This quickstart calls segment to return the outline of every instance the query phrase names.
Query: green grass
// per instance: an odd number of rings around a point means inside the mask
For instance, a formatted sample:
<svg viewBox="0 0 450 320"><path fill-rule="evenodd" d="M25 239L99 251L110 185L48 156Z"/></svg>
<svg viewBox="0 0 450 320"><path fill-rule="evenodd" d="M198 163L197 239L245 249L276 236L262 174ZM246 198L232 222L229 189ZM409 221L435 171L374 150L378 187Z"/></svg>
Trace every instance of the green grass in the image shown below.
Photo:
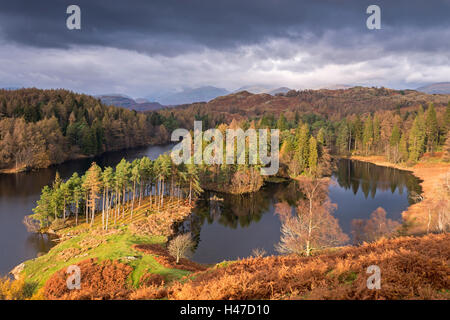
<svg viewBox="0 0 450 320"><path fill-rule="evenodd" d="M176 208L180 205L178 199L166 199L163 207L158 210L156 205L149 203L148 198L144 198L140 207L136 202L132 219L130 202L126 204L124 215L120 214L115 225L111 219L109 225L110 230L115 228L121 232L105 235L94 231L101 229L102 225L101 213L97 213L92 227L81 219L76 227L73 219L66 221L66 228L58 231L63 241L51 249L47 254L25 262L24 274L26 283L36 291L43 287L46 281L56 272L68 266L90 258L97 258L99 262L106 260L117 260L132 267L133 270L129 277L130 286L138 287L141 277L146 273L153 273L162 275L166 282L178 280L192 272L183 270L167 268L159 264L152 255L135 250L131 247L136 244L164 244L168 239L163 236L139 236L130 232L127 225L131 223L145 218L147 214L164 214L165 210ZM76 254L67 261L63 261L60 257L61 251L72 248L82 250L82 252ZM101 245L90 247L82 244L84 240L102 241Z"/></svg>
<svg viewBox="0 0 450 320"><path fill-rule="evenodd" d="M119 233L108 235L92 235L88 232L82 233L55 246L45 255L25 262L24 273L26 277L26 282L34 285L36 290L43 286L48 279L57 271L68 266L90 258L96 258L100 261L108 259L113 260L117 260L132 267L133 271L129 277L130 284L135 287L139 287L139 281L143 274L147 272L160 274L168 281L179 279L191 272L177 269L168 269L158 263L152 255L145 254L132 248L133 244L162 244L166 242L166 238L162 236L138 236L131 233L127 227L121 227ZM73 257L66 261L58 260L58 256L61 251L70 248L76 248L81 249L80 242L86 239L91 239L104 240L105 242L96 247L90 249L78 256ZM126 257L136 257L131 261Z"/></svg>

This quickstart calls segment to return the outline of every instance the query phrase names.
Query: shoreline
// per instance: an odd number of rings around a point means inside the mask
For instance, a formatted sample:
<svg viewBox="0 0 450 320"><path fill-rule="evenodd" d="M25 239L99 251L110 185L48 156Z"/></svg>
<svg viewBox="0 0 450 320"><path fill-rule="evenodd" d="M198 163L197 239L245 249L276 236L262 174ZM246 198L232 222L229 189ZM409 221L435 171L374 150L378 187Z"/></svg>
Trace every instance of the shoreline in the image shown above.
<svg viewBox="0 0 450 320"><path fill-rule="evenodd" d="M403 221L412 224L408 234L415 235L426 233L427 231L428 211L432 202L436 199L436 195L438 192L438 187L440 182L450 170L450 163L438 162L419 162L413 166L409 167L402 165L388 162L383 156L350 156L348 159L371 163L381 166L388 167L411 172L416 177L421 180L420 185L422 189L422 194L423 200L417 203L411 205L401 214Z"/></svg>
<svg viewBox="0 0 450 320"><path fill-rule="evenodd" d="M171 143L155 144L150 144L141 146L126 148L115 150L108 150L103 152L99 154L93 155L75 154L74 156L67 159L59 163L53 163L45 167L41 167L39 168L23 166L11 168L6 168L0 169L0 174L15 174L23 172L29 172L36 171L49 168L55 166L70 162L70 161L74 161L82 159L93 159L97 157L100 157L110 152L119 152L129 150L149 147L158 146L162 146L170 144Z"/></svg>

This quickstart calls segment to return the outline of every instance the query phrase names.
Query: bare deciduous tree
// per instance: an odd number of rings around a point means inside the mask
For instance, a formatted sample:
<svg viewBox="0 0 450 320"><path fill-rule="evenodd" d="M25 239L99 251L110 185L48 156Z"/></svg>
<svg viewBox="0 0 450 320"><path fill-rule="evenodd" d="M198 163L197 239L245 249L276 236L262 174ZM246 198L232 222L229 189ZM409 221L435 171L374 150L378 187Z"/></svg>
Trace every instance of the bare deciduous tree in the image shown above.
<svg viewBox="0 0 450 320"><path fill-rule="evenodd" d="M348 241L348 237L341 229L336 218L332 216L331 212L336 208L336 205L331 203L328 198L327 191L328 182L325 179L306 179L301 181L300 187L306 198L300 201L296 209L297 216L293 216L290 209L286 205L278 204L277 208L282 224L281 230L282 234L280 242L276 247L277 251L284 253L292 253L310 255L313 250L322 249L326 247L340 245Z"/></svg>
<svg viewBox="0 0 450 320"><path fill-rule="evenodd" d="M176 259L176 263L178 264L180 259L183 258L188 258L192 252L192 248L194 247L194 243L191 237L190 233L186 233L177 236L169 242L168 249L170 255Z"/></svg>

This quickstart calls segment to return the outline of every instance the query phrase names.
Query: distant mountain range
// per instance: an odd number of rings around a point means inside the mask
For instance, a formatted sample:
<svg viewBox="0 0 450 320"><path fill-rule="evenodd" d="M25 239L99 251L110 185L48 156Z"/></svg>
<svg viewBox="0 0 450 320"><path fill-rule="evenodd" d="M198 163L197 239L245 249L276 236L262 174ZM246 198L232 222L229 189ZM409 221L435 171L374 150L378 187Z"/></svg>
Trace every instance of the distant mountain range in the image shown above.
<svg viewBox="0 0 450 320"><path fill-rule="evenodd" d="M206 102L211 100L219 96L226 95L230 93L228 90L211 86L204 86L197 88L189 89L185 89L181 91L177 92L172 92L164 94L158 95L154 95L148 98L152 100L157 101L164 105L174 105L187 104L197 102Z"/></svg>
<svg viewBox="0 0 450 320"><path fill-rule="evenodd" d="M244 86L232 92L234 93L238 92L245 91L255 94L265 93L273 95L280 93L286 93L292 89L286 87L272 88L274 87L259 86Z"/></svg>
<svg viewBox="0 0 450 320"><path fill-rule="evenodd" d="M104 104L130 109L141 112L148 111L158 110L159 109L164 108L164 106L157 102L151 102L146 99L140 98L135 100L125 95L115 94L109 94L107 95L99 95L95 97L99 98Z"/></svg>
<svg viewBox="0 0 450 320"><path fill-rule="evenodd" d="M233 91L229 91L225 89L212 86L206 86L190 89L185 89L181 91L150 96L143 98L134 99L128 96L119 94L107 94L98 96L103 103L140 111L148 111L161 109L165 106L172 106L184 104L189 104L197 102L208 102L220 96L225 96L234 93L245 91L254 94L266 93L271 95L284 94L291 90L289 87L280 87L276 88L267 86L253 85L247 85L239 88ZM450 94L450 82L443 82L439 83L434 83L417 88L416 90L422 92L430 94ZM333 90L342 89L348 89L354 86L346 84L332 84L321 88Z"/></svg>
<svg viewBox="0 0 450 320"><path fill-rule="evenodd" d="M355 86L344 84L335 84L331 85L328 85L320 88L322 89L337 90L344 89L348 89L353 87Z"/></svg>
<svg viewBox="0 0 450 320"><path fill-rule="evenodd" d="M430 94L450 94L450 82L441 82L439 83L433 83L428 85L422 86L416 89L418 91Z"/></svg>
<svg viewBox="0 0 450 320"><path fill-rule="evenodd" d="M273 95L280 93L286 93L292 89L285 87L274 88L259 86L245 86L231 92L225 89L212 86L204 86L197 88L189 89L185 89L179 92L171 93L160 95L155 95L150 97L153 101L157 101L164 105L173 105L188 104L196 102L207 102L220 96L224 96L233 93L243 91L247 91L254 94L263 93L267 93Z"/></svg>

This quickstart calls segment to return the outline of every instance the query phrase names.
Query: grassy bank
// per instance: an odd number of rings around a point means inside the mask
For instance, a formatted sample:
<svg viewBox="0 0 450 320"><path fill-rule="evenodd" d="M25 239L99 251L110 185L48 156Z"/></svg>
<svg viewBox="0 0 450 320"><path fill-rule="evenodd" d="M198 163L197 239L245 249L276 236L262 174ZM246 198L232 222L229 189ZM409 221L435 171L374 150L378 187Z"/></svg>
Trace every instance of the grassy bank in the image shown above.
<svg viewBox="0 0 450 320"><path fill-rule="evenodd" d="M113 261L131 267L131 272L127 273L126 286L131 290L140 286L144 278L156 274L162 281L167 282L180 279L191 272L187 270L162 263L158 254L145 253L136 246L143 245L152 245L164 247L168 239L167 231L173 223L188 216L191 210L189 205L176 199L167 199L164 206L159 209L150 206L146 198L141 206L134 208L133 219L128 207L115 224L111 224L109 230L102 230L101 214L97 214L93 224L83 223L75 226L73 220L66 221L66 227L57 231L60 242L47 253L34 259L26 261L20 276L25 278L26 285L31 289L36 298L45 298L43 291L46 282L56 273L72 265L83 264L86 260L95 259L95 263L99 265L105 261ZM156 228L160 228L166 232L160 235L154 235L136 227L141 225L147 221L152 221Z"/></svg>

